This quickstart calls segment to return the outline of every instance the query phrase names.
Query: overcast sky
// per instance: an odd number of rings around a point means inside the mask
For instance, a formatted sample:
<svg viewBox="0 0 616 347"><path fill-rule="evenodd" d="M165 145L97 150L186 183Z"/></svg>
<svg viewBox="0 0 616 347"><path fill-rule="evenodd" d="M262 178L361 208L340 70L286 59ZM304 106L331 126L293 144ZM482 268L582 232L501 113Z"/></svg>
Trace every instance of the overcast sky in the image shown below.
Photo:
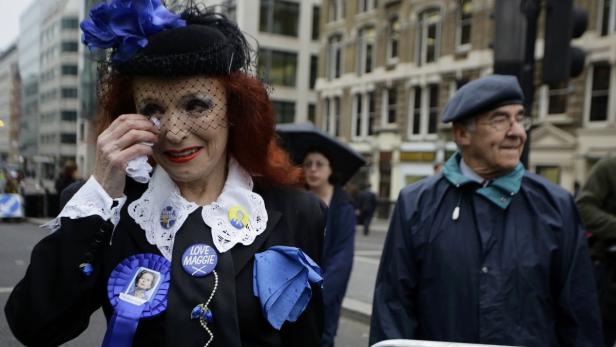
<svg viewBox="0 0 616 347"><path fill-rule="evenodd" d="M15 39L16 41L19 31L19 19L22 13L34 0L0 0L0 51L4 51Z"/></svg>

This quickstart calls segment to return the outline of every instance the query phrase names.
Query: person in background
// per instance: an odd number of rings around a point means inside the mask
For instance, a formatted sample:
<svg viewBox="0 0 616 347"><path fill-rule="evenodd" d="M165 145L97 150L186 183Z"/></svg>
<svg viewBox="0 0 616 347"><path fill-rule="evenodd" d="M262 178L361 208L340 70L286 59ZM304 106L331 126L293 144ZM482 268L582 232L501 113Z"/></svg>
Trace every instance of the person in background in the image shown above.
<svg viewBox="0 0 616 347"><path fill-rule="evenodd" d="M596 294L586 240L573 198L567 191L539 176L526 171L520 159L531 123L524 113L522 90L514 76L491 75L468 83L458 90L445 107L442 116L445 123L453 122L452 132L459 151L448 160L441 174L433 175L403 189L398 198L384 247L376 281L369 343L390 339L410 339L534 347L559 346L601 346L602 334Z"/></svg>
<svg viewBox="0 0 616 347"><path fill-rule="evenodd" d="M371 189L371 185L367 184L363 190L358 194L357 205L359 216L363 224L363 232L364 236L368 236L370 231L370 224L377 206L377 198L375 193Z"/></svg>
<svg viewBox="0 0 616 347"><path fill-rule="evenodd" d="M329 159L326 148L314 148L307 151L302 164L308 189L321 199L328 207L325 235L323 262L324 279L323 284L324 320L324 332L321 346L326 347L333 346L337 330L340 312L352 268L353 260L356 223L353 204L341 186L337 184L335 169L333 162Z"/></svg>
<svg viewBox="0 0 616 347"><path fill-rule="evenodd" d="M69 162L65 164L65 165L63 170L58 177L55 182L55 187L57 194L61 194L62 191L67 187L78 180L78 172L76 164L72 163L73 162Z"/></svg>
<svg viewBox="0 0 616 347"><path fill-rule="evenodd" d="M604 343L606 347L613 347L616 340L616 157L608 157L602 159L594 165L586 182L579 192L576 200L582 220L588 233L596 279L604 331Z"/></svg>

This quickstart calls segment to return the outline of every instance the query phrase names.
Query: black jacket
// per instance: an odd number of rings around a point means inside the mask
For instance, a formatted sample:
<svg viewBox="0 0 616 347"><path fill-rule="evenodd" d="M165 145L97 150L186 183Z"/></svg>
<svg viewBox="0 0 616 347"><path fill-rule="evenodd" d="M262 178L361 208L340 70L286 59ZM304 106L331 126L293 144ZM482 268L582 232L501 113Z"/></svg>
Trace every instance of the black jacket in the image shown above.
<svg viewBox="0 0 616 347"><path fill-rule="evenodd" d="M116 265L131 255L142 253L161 254L156 247L147 242L144 232L126 212L131 201L139 197L146 186L127 180L126 194L128 199L122 209L120 222L114 232L109 222L95 216L74 220L63 218L61 229L40 241L33 249L31 261L24 278L15 287L4 309L11 329L22 343L31 346L56 346L74 338L87 328L90 315L102 305L105 315L109 319L113 313L107 298L107 278ZM275 245L295 246L301 249L319 264L322 252L325 220L325 206L315 197L299 190L255 184L255 191L263 197L268 214L267 229L249 246L236 245L232 250L219 254L217 269L219 276L219 287L210 306L214 314L213 330L215 338L210 346L319 346L322 332L322 297L320 288L312 285L312 300L296 323L285 323L280 331L274 330L263 316L258 298L253 295L252 282L254 254ZM184 273L180 259L183 251L190 245L203 242L213 244L209 227L202 221L199 208L188 217L176 235L172 260L171 281L167 310L159 316L148 319L141 319L133 340L133 346L204 346L208 336L197 321L189 319L193 306L206 300L213 287L212 275L197 279ZM93 257L94 274L90 277L83 276L78 267L89 251ZM63 195L64 201L80 187L72 184Z"/></svg>

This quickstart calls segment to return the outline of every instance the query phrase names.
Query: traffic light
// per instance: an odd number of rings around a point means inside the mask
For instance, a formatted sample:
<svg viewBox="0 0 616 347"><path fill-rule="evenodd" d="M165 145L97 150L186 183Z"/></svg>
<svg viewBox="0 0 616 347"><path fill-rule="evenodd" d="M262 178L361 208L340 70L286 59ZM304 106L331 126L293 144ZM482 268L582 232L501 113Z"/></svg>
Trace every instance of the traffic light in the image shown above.
<svg viewBox="0 0 616 347"><path fill-rule="evenodd" d="M588 21L588 15L586 11L578 7L574 6L574 0L548 0L546 6L546 13L544 43L543 74L543 83L547 84L554 87L565 84L570 77L578 77L584 69L585 54L583 50L577 47L571 45L571 39L580 37L586 29Z"/></svg>
<svg viewBox="0 0 616 347"><path fill-rule="evenodd" d="M525 56L527 25L527 20L525 15L522 11L522 0L509 0L505 1L496 1L493 15L494 25L494 37L492 43L492 47L494 51L494 72L500 74L520 76L524 62Z"/></svg>

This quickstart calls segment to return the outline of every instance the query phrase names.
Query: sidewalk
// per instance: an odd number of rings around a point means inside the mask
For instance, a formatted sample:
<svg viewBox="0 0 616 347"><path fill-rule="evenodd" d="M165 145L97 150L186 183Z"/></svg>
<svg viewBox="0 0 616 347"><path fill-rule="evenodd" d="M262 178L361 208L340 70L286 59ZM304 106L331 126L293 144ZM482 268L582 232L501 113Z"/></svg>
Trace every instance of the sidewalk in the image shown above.
<svg viewBox="0 0 616 347"><path fill-rule="evenodd" d="M346 294L342 304L342 310L341 314L345 317L369 325L372 309L372 300L381 251L389 224L389 221L385 219L374 219L371 224L369 236L363 236L363 226L358 226L355 241L356 246L353 267Z"/></svg>

